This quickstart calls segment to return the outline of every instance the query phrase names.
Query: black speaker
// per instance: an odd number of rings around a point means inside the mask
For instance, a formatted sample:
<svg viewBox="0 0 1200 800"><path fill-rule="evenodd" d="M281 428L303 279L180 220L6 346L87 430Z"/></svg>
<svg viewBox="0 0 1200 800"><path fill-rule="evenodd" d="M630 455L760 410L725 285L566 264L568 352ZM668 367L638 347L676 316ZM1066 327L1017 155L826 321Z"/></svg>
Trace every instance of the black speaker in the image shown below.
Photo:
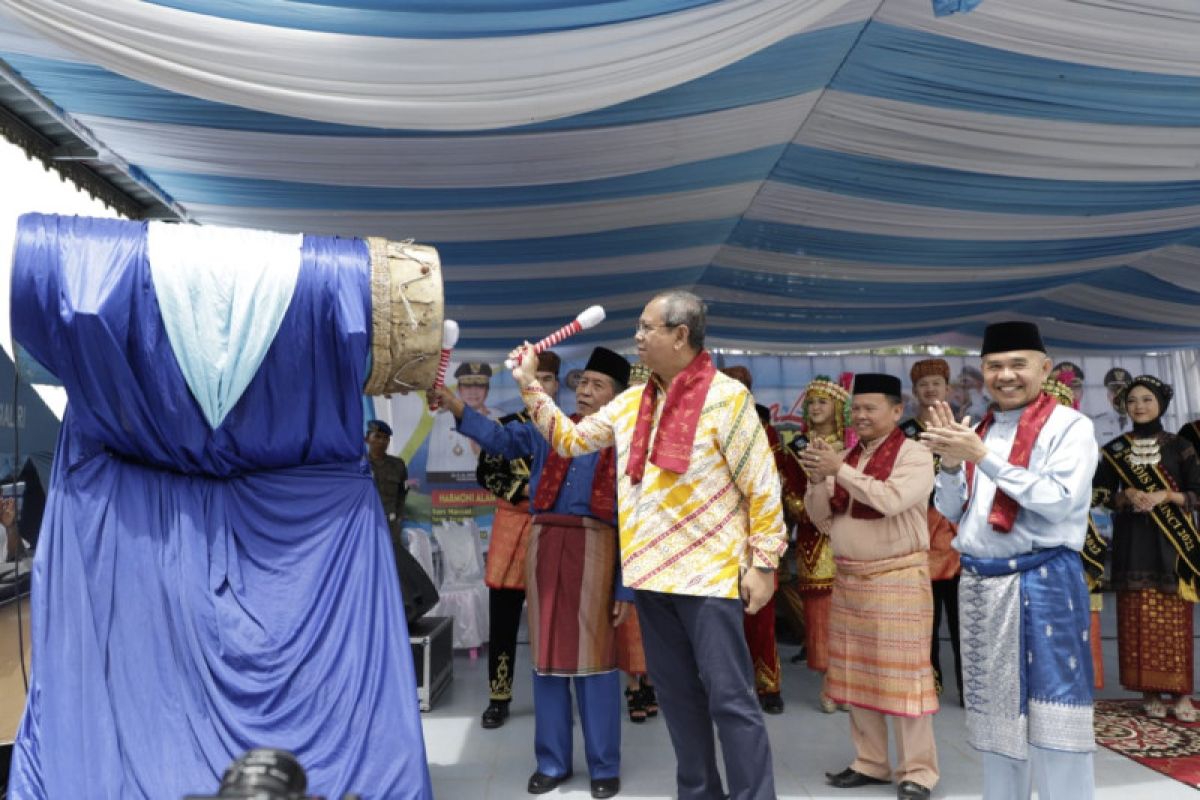
<svg viewBox="0 0 1200 800"><path fill-rule="evenodd" d="M8 788L13 747L13 742L0 743L0 798L6 798L8 795Z"/></svg>
<svg viewBox="0 0 1200 800"><path fill-rule="evenodd" d="M430 577L416 560L407 550L397 536L392 538L396 567L401 589L407 622L411 624L419 619L436 605L439 599L439 594Z"/></svg>

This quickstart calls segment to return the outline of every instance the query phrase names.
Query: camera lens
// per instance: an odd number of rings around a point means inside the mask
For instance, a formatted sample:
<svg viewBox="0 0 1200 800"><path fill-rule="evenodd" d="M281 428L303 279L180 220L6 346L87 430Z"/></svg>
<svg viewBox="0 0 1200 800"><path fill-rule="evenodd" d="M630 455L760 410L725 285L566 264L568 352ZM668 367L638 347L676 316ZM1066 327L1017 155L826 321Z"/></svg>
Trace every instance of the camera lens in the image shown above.
<svg viewBox="0 0 1200 800"><path fill-rule="evenodd" d="M229 767L222 778L219 796L244 796L249 791L271 796L287 797L303 794L307 787L307 780L303 768L292 754L284 750L269 748L256 748L246 753Z"/></svg>

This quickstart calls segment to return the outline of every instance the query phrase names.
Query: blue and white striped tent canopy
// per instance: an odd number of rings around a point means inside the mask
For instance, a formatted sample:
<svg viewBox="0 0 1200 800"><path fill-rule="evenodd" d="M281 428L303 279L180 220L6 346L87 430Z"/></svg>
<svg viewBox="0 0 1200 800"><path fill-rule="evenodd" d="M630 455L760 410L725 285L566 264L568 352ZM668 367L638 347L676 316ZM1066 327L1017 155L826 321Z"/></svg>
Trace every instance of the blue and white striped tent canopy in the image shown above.
<svg viewBox="0 0 1200 800"><path fill-rule="evenodd" d="M101 157L124 162L193 221L316 233L414 238L440 248L447 278L447 316L460 320L465 350L495 351L547 331L592 302L605 304L610 318L585 340L627 347L636 315L651 291L691 286L710 302L710 345L756 351L806 351L920 342L973 345L990 319L1020 317L1039 321L1048 340L1062 349L1143 350L1200 347L1200 2L1191 0L719 0L0 0L0 58L94 140Z"/></svg>

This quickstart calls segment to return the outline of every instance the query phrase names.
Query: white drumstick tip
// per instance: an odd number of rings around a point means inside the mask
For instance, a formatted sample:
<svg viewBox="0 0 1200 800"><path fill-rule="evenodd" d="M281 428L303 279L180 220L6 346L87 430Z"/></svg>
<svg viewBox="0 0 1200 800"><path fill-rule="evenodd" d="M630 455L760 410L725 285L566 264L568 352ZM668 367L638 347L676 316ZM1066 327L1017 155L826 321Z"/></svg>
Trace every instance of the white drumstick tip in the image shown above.
<svg viewBox="0 0 1200 800"><path fill-rule="evenodd" d="M443 324L443 334L442 349L451 349L455 347L459 338L460 331L457 322L453 320L445 320Z"/></svg>
<svg viewBox="0 0 1200 800"><path fill-rule="evenodd" d="M597 325L604 320L606 315L603 307L599 305L593 305L581 312L576 318L582 329L589 329Z"/></svg>

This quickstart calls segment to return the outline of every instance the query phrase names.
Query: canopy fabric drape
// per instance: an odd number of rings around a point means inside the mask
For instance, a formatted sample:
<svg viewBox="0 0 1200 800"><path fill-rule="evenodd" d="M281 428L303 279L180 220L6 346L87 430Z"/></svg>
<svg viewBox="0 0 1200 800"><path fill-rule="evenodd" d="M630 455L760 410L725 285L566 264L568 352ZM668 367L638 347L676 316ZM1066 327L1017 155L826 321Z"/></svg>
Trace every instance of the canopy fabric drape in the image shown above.
<svg viewBox="0 0 1200 800"><path fill-rule="evenodd" d="M291 26L288 14L266 15L267 23L213 14L205 3L185 12L166 3L102 0L7 0L8 7L37 31L76 50L111 70L179 93L310 119L386 128L469 130L505 127L586 112L673 86L721 68L804 29L837 10L846 0L731 0L698 3L671 13L616 20L600 26L580 22L569 29L541 31L537 34L423 38L403 29L393 36L382 35L371 21L385 20L382 30L395 30L397 16L384 10L356 15L362 22L347 33L345 21L317 30Z"/></svg>
<svg viewBox="0 0 1200 800"><path fill-rule="evenodd" d="M363 407L361 394L370 342L370 265L365 241L305 236L294 284L259 292L268 305L283 296L286 310L277 325L242 332L270 342L252 377L213 426L203 403L244 366L222 361L227 370L182 370L171 342L182 328L168 324L148 260L163 254L148 252L146 223L33 215L21 219L13 263L13 329L16 340L63 382L70 400L57 447L33 576L32 609L33 666L28 700L14 750L10 795L31 800L74 797L155 800L215 792L226 766L251 747L275 746L295 752L316 795L430 800L431 794L405 618L386 520L362 452ZM226 295L227 309L246 300Z"/></svg>
<svg viewBox="0 0 1200 800"><path fill-rule="evenodd" d="M692 287L710 302L709 344L756 351L791 352L925 342L972 347L988 321L1006 317L1040 321L1052 346L1073 350L1162 350L1200 347L1200 76L1200 12L1187 0L991 0L936 4L923 0L616 0L602 3L531 0L419 2L230 0L0 0L0 58L200 222L319 234L413 237L437 245L446 266L446 314L460 322L463 354L491 354L557 326L596 301L610 311L606 322L571 341L628 348L633 320L651 292Z"/></svg>

